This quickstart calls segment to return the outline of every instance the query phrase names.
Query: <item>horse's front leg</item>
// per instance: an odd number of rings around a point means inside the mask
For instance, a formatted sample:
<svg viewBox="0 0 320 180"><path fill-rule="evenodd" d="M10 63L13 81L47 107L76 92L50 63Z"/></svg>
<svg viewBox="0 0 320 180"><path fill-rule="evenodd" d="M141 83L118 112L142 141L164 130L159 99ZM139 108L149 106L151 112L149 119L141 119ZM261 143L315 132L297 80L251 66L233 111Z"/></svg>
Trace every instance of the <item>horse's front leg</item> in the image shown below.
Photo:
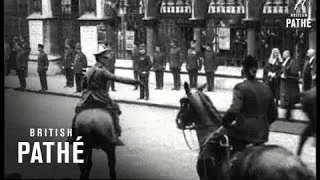
<svg viewBox="0 0 320 180"><path fill-rule="evenodd" d="M111 146L113 147L105 148L104 150L107 155L108 159L108 164L110 172L110 178L114 180L117 179L116 174L116 159L115 146Z"/></svg>

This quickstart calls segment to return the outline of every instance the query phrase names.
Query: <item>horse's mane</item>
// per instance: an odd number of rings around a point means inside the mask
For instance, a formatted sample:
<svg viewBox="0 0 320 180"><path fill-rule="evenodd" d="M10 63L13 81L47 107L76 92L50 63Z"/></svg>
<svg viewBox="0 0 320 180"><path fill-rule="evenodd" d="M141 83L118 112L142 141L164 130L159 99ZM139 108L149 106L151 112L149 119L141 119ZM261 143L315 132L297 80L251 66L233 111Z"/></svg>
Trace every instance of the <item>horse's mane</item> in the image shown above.
<svg viewBox="0 0 320 180"><path fill-rule="evenodd" d="M210 99L206 94L201 91L197 91L188 95L188 99L190 100L190 105L195 108L195 110L199 115L202 118L203 124L209 124L207 123L217 126L221 126L222 122L222 120L221 116L218 111L215 107Z"/></svg>

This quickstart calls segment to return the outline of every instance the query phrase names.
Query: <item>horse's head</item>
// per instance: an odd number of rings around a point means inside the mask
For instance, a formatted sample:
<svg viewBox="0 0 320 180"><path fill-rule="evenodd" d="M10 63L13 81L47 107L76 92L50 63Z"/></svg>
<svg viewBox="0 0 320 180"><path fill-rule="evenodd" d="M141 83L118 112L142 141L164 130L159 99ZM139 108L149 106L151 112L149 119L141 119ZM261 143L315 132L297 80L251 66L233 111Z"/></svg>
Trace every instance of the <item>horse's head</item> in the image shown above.
<svg viewBox="0 0 320 180"><path fill-rule="evenodd" d="M194 124L196 125L199 124L206 126L206 125L210 125L214 124L218 126L220 125L220 116L217 111L212 104L212 103L208 96L207 96L203 93L203 89L207 85L205 84L201 86L195 91L191 91L189 85L186 81L184 84L184 90L185 88L186 95L180 99L180 110L177 117L177 121L176 122L179 129L183 129L187 126Z"/></svg>

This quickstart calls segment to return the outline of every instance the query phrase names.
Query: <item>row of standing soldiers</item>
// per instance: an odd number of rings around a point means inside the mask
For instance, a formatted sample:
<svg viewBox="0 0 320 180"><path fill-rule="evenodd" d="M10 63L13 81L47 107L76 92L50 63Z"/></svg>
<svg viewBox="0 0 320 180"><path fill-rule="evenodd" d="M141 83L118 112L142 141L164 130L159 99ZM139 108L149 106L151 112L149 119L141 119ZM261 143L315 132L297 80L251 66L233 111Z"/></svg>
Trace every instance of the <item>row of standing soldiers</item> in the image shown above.
<svg viewBox="0 0 320 180"><path fill-rule="evenodd" d="M163 89L163 78L167 60L168 58L170 70L173 76L174 86L171 90L179 90L181 85L181 81L180 76L181 68L183 61L183 54L181 48L177 46L177 41L172 39L171 44L170 52L168 57L160 50L160 46L155 46L155 52L152 58L146 55L145 44L142 44L134 49L132 54L134 74L135 79L139 79L147 85L149 72L152 67L155 72L156 78L156 89ZM196 41L192 40L190 43L190 47L187 52L187 56L185 61L187 70L189 75L190 85L192 89L197 87L198 72L202 67L203 63L206 74L207 79L208 91L214 91L214 76L216 69L217 71L218 64L216 60L215 55L211 48L211 44L207 42L205 51L203 54L198 50L196 48ZM146 100L149 96L148 86L145 86L143 90L145 89ZM143 92L140 97L141 99L144 98ZM136 85L135 89L139 88Z"/></svg>

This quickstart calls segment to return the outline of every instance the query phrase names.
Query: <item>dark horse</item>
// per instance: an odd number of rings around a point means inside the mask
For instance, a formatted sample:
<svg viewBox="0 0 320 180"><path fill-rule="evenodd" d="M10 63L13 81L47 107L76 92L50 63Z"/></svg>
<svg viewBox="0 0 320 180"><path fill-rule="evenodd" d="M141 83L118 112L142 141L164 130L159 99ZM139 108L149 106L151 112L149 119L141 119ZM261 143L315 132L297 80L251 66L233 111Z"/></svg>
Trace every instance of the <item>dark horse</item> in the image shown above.
<svg viewBox="0 0 320 180"><path fill-rule="evenodd" d="M111 114L107 111L99 108L93 109L88 109L81 112L77 115L75 123L75 130L76 136L82 136L81 141L84 143L83 148L83 153L79 158L83 159L84 163L79 164L81 173L80 179L89 179L90 172L92 165L92 151L95 147L95 149L102 149L107 155L108 159L108 163L110 171L110 175L111 179L116 179L116 172L115 168L116 162L115 148L116 146L112 143L114 138L116 138L116 135Z"/></svg>
<svg viewBox="0 0 320 180"><path fill-rule="evenodd" d="M271 145L249 146L242 151L234 154L230 156L232 146L230 145L226 131L221 125L221 119L222 119L217 110L213 105L209 97L202 92L205 85L201 86L197 91L191 93L188 83L185 83L184 86L187 96L180 99L180 110L177 116L176 122L179 129L185 129L190 126L197 131L196 132L199 141L200 149L197 164L197 172L201 180L202 179L221 179L226 180L245 179L256 180L261 179L265 180L269 179L272 180L285 179L289 180L308 179L315 179L314 175L300 159L292 153L282 147L275 145Z"/></svg>

